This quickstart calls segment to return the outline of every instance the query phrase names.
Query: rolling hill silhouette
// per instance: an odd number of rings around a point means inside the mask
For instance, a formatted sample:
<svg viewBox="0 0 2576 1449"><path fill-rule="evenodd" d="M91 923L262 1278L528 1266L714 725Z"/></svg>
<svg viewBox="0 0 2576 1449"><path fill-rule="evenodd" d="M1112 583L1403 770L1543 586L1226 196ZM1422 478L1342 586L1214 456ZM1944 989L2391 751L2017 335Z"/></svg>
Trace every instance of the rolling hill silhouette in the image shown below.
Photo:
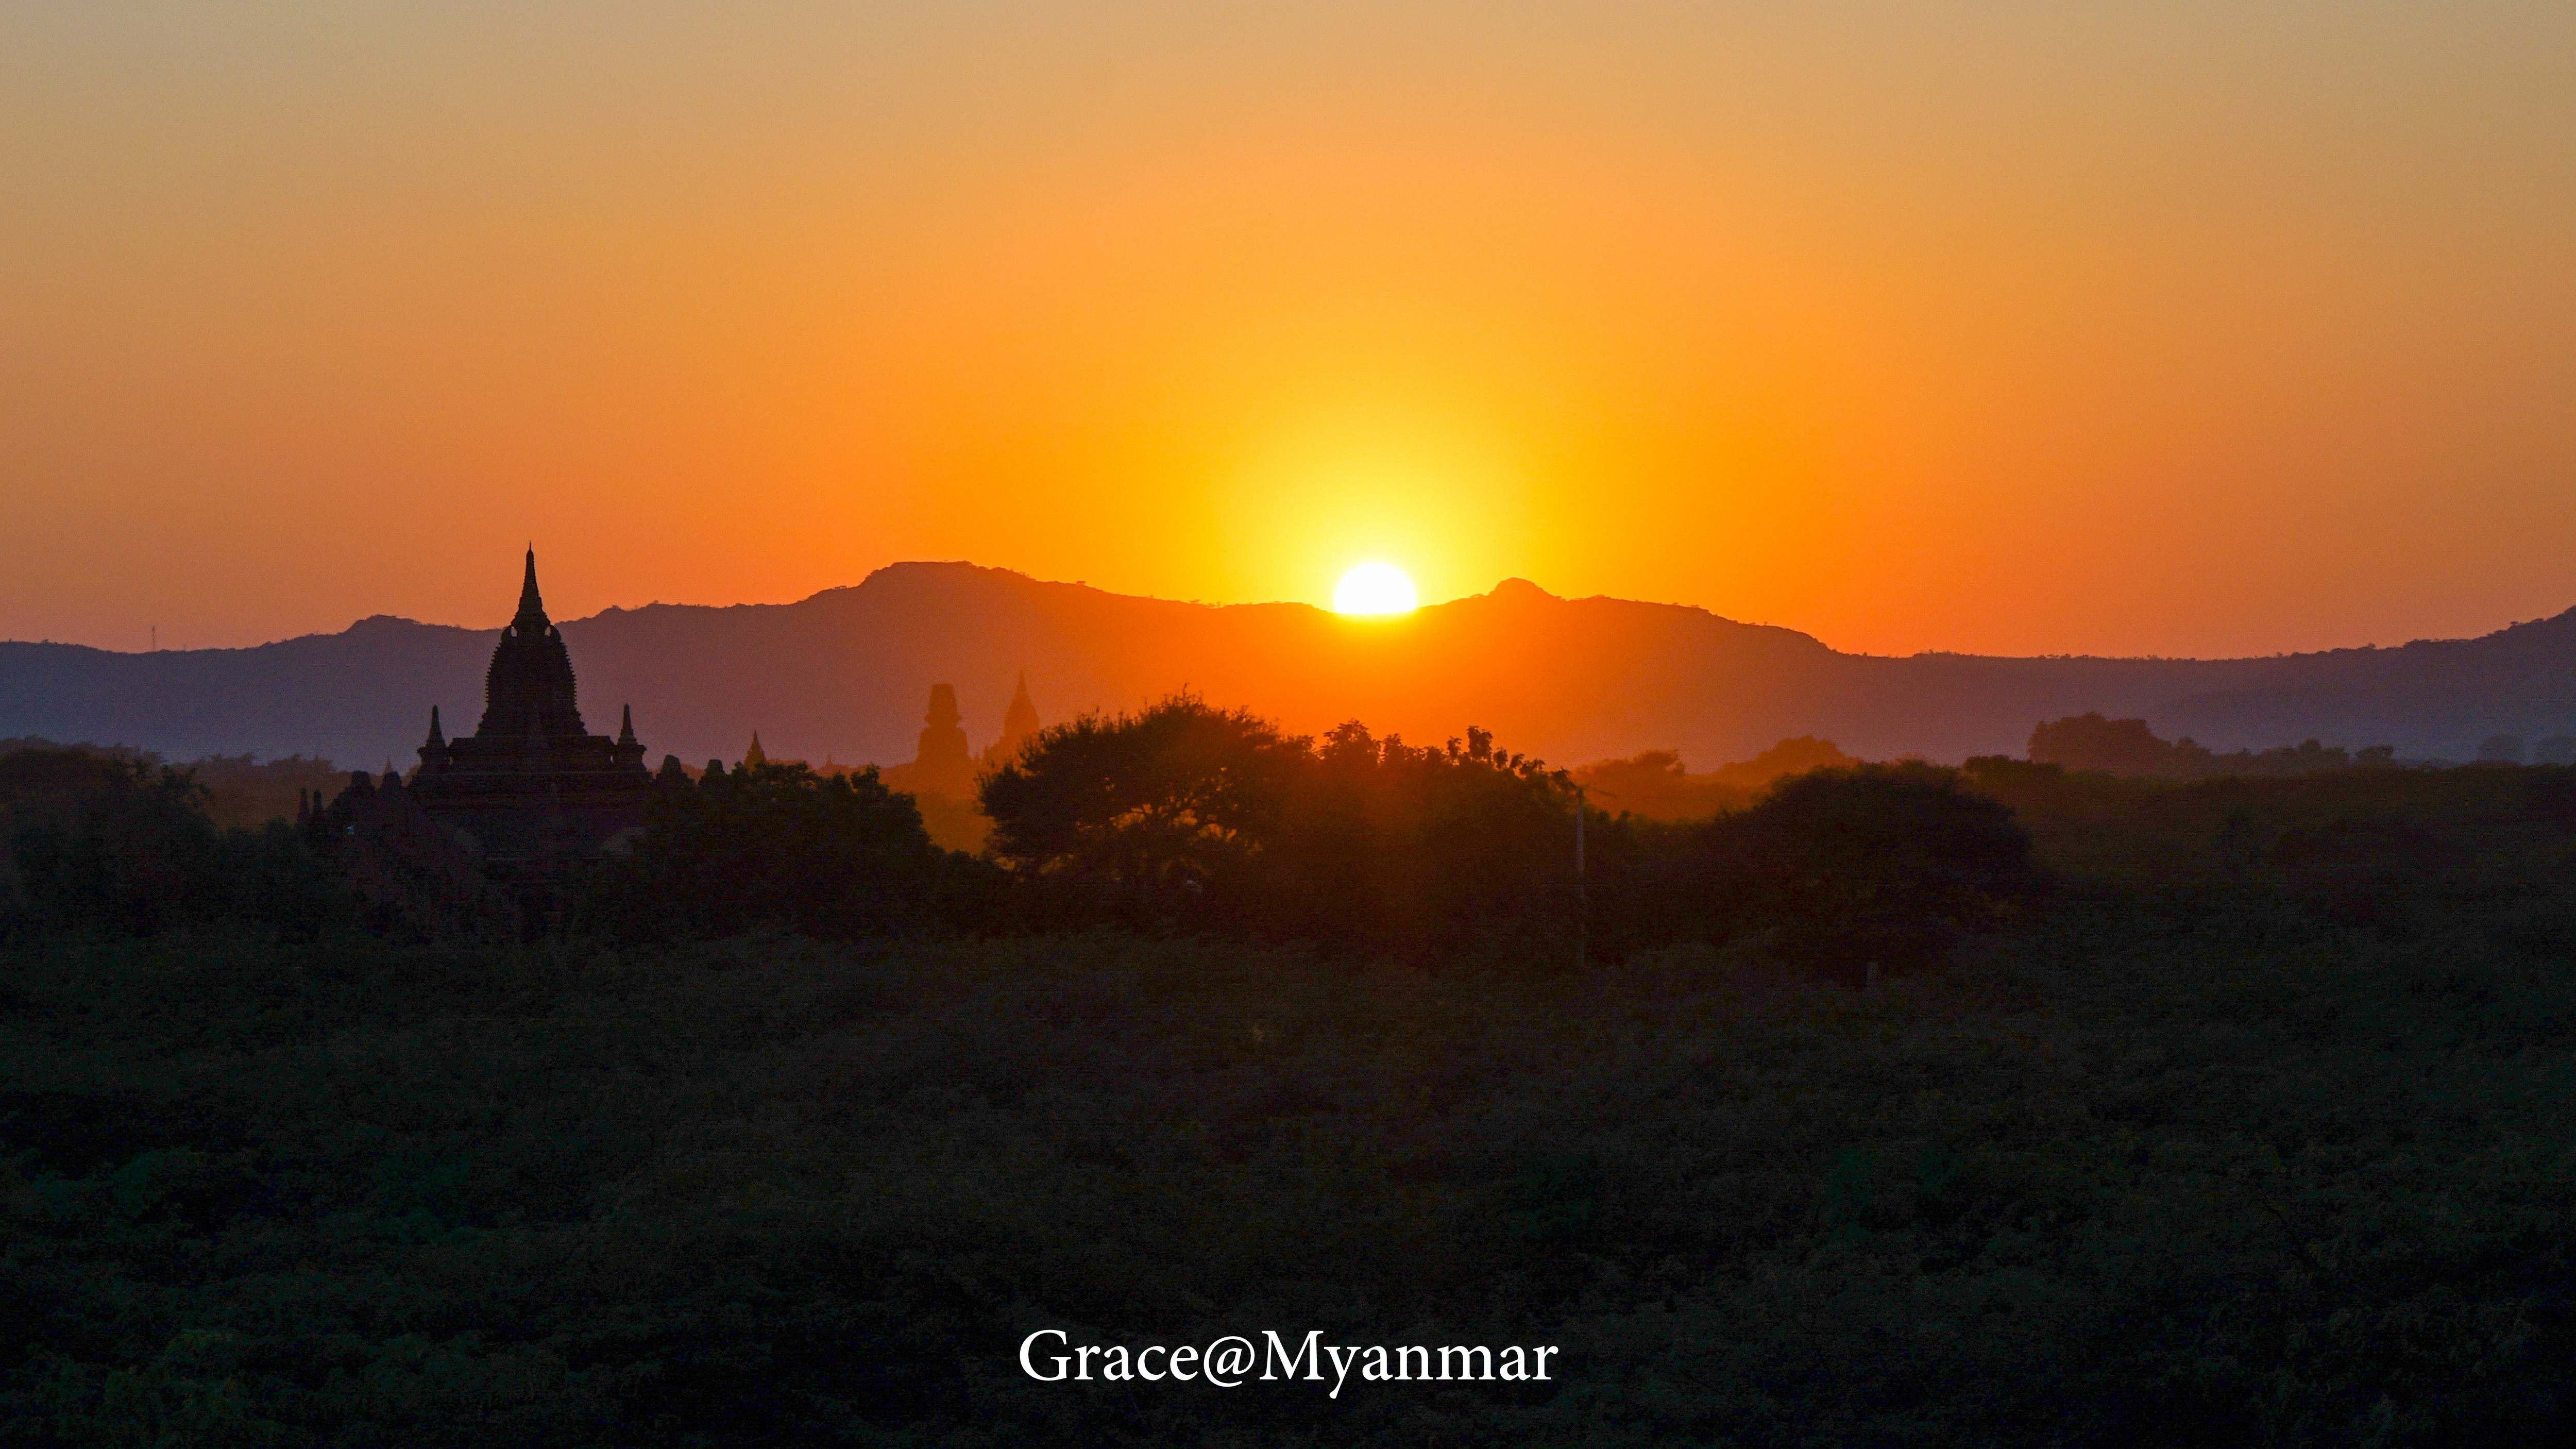
<svg viewBox="0 0 2576 1449"><path fill-rule="evenodd" d="M1671 746L1700 768L1748 756L1784 736L1820 734L1867 758L2018 753L2034 722L2089 710L2147 718L2162 735L2189 734L2218 749L2261 748L2314 736L2339 745L2396 744L2401 756L2468 757L2480 737L2503 730L2533 736L2576 730L2576 610L2476 639L2239 660L1852 656L1790 629L1733 622L1697 608L1605 598L1561 599L1523 580L1394 619L1353 619L1301 604L1214 606L1126 596L964 563L913 562L788 605L650 605L563 623L592 729L614 729L618 705L629 702L652 757L736 758L755 727L774 756L892 763L910 758L930 684L951 681L977 747L995 735L1016 671L1024 668L1046 719L1137 704L1184 686L1312 731L1351 717L1422 742L1488 726L1504 745L1565 764ZM353 765L410 764L433 703L452 721L476 718L494 633L376 616L341 631L241 649L126 654L68 645L0 642L0 735L134 744L183 759L209 753L318 753Z"/></svg>

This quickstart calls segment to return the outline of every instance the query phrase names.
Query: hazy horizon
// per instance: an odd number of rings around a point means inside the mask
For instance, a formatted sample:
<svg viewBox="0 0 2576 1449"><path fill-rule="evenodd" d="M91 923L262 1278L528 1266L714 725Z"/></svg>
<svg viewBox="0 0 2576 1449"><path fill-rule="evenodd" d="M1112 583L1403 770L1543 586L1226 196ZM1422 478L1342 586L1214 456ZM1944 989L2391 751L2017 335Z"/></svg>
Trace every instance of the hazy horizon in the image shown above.
<svg viewBox="0 0 2576 1449"><path fill-rule="evenodd" d="M2556 616L2563 608L2525 619L2509 619L2454 635L2420 635L2407 639L2382 639L2226 655L2119 654L2108 651L2076 649L2022 654L1985 654L1981 657L2014 658L2086 657L2112 659L2251 659L2359 648L2393 648L2427 639L2478 638ZM488 609L488 619L428 619L383 612L354 615L337 625L262 638L202 644L174 642L168 626L163 626L157 652L255 648L292 639L337 634L373 618L392 618L427 626L482 631L501 629L509 620L508 604ZM1207 600L1173 598L1106 588L1085 580L1045 578L1024 570L964 559L944 560L895 560L869 571L869 577L882 570L921 564L970 566L1017 574L1041 584L1064 584L1129 598L1223 608L1294 604L1331 614L1330 605L1304 599ZM718 609L791 606L835 590L858 587L865 579L828 585L792 598L715 601L653 598L639 603L610 602L580 613L551 609L558 623L576 623L608 613L662 607ZM1486 595L1506 582L1525 581L1560 599L1599 598L1689 608L1707 607L1672 599L1632 599L1616 594L1573 595L1549 587L1542 581L1509 575L1484 588L1445 598L1424 597L1419 607L1428 609ZM1779 620L1730 618L1730 622L1795 630L1842 654L1897 658L1921 654L1981 654L1977 651L1931 645L1899 654L1853 648ZM85 640L0 637L0 643L69 644L123 654L155 652L154 646L131 648Z"/></svg>

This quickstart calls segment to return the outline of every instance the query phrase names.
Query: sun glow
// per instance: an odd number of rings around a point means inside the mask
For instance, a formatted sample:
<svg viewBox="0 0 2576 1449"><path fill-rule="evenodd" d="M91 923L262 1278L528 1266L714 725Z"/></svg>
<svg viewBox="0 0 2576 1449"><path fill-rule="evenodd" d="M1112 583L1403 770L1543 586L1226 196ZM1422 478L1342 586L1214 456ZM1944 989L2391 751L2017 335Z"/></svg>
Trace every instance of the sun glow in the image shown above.
<svg viewBox="0 0 2576 1449"><path fill-rule="evenodd" d="M1393 565L1382 562L1367 562L1353 567L1342 577L1334 593L1333 607L1338 613L1374 615L1400 614L1412 611L1418 604L1417 590L1408 576Z"/></svg>

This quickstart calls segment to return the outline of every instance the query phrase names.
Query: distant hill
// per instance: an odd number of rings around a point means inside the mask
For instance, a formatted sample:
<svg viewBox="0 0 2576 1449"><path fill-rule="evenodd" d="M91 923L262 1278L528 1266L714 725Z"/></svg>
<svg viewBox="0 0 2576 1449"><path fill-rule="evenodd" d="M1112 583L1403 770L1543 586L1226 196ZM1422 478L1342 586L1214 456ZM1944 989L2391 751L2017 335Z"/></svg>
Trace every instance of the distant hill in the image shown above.
<svg viewBox="0 0 2576 1449"><path fill-rule="evenodd" d="M952 682L976 747L993 738L1018 669L1047 719L1136 704L1184 686L1312 731L1351 717L1426 742L1485 725L1507 746L1564 764L1673 747L1697 768L1747 758L1785 736L1821 735L1866 758L2018 753L2035 722L2085 711L2146 718L2164 736L2189 735L2222 750L2304 740L2465 759L2486 734L2576 731L2576 611L2476 639L2244 660L1851 656L1789 629L1737 623L1696 608L1604 598L1561 599L1521 580L1392 620L1351 619L1301 604L1214 606L1126 596L964 563L902 563L793 604L624 608L564 623L590 728L613 733L626 703L653 757L736 758L755 727L774 756L849 762L910 760L930 684ZM375 616L342 631L242 649L123 654L69 645L0 642L0 733L136 745L179 759L211 754L320 755L363 766L411 763L434 702L451 733L473 729L495 633Z"/></svg>

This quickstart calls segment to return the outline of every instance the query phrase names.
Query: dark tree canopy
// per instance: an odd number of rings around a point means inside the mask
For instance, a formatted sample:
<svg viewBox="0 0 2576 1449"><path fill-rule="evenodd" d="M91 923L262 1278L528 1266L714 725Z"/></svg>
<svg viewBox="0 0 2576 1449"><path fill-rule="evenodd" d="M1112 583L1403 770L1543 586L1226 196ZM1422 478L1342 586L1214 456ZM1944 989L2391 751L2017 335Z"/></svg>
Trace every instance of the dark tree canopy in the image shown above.
<svg viewBox="0 0 2576 1449"><path fill-rule="evenodd" d="M2483 740L2477 748L2476 757L2481 763L2496 763L2517 764L2524 760L2525 744L2521 736L2508 733L2498 733Z"/></svg>
<svg viewBox="0 0 2576 1449"><path fill-rule="evenodd" d="M968 867L932 846L910 797L887 790L872 770L825 778L804 765L759 764L709 772L699 784L668 786L654 804L644 834L623 857L606 862L590 883L579 913L586 924L618 934L722 935L766 924L829 938L933 924L955 916Z"/></svg>
<svg viewBox="0 0 2576 1449"><path fill-rule="evenodd" d="M1132 715L1082 717L1041 731L1018 758L995 769L981 784L982 807L994 821L991 854L1020 871L1071 877L1133 898L1152 899L1199 891L1259 853L1278 829L1296 772L1310 759L1310 743L1242 710L1221 710L1181 694Z"/></svg>
<svg viewBox="0 0 2576 1449"><path fill-rule="evenodd" d="M2280 776L2388 766L2394 754L2393 747L2378 744L2355 752L2314 739L2258 751L2242 749L2222 754L2187 737L2169 741L2157 736L2143 718L2111 720L2096 712L2037 724L2025 750L2029 762L2057 765L2067 770L2105 773L2117 776L2198 779L2232 776Z"/></svg>
<svg viewBox="0 0 2576 1449"><path fill-rule="evenodd" d="M2030 837L2000 802L1963 790L1957 770L1900 762L1824 771L1786 778L1751 810L1713 822L1703 838L1727 880L1748 906L1778 917L1856 923L1935 920L1968 925L2029 885Z"/></svg>
<svg viewBox="0 0 2576 1449"><path fill-rule="evenodd" d="M209 791L188 772L139 759L76 749L19 749L0 758L0 930L88 927L144 934L226 920L303 933L348 918L350 897L281 821L252 828L219 828L206 811Z"/></svg>
<svg viewBox="0 0 2576 1449"><path fill-rule="evenodd" d="M1965 788L1961 772L1918 762L1820 770L1779 780L1752 807L1687 827L1621 818L1605 831L1594 891L1595 935L1619 953L1679 940L1723 941L1760 932L1780 942L1790 958L1832 973L1874 962L1896 971L1940 960L1958 932L1991 923L2036 884L2029 837L2004 804Z"/></svg>
<svg viewBox="0 0 2576 1449"><path fill-rule="evenodd" d="M2095 711L2035 725L2025 752L2032 762L2057 764L2071 770L2098 771L2121 775L2157 775L2179 773L2176 744L2155 735L2144 718L2111 720Z"/></svg>
<svg viewBox="0 0 2576 1449"><path fill-rule="evenodd" d="M1085 717L1041 732L1018 759L985 778L981 801L995 823L992 847L1049 912L1361 943L1409 954L1505 923L1546 916L1548 929L1571 932L1572 793L1562 774L1494 747L1490 733L1476 728L1440 747L1414 747L1350 721L1318 740L1284 734L1268 721L1182 694L1133 714Z"/></svg>

